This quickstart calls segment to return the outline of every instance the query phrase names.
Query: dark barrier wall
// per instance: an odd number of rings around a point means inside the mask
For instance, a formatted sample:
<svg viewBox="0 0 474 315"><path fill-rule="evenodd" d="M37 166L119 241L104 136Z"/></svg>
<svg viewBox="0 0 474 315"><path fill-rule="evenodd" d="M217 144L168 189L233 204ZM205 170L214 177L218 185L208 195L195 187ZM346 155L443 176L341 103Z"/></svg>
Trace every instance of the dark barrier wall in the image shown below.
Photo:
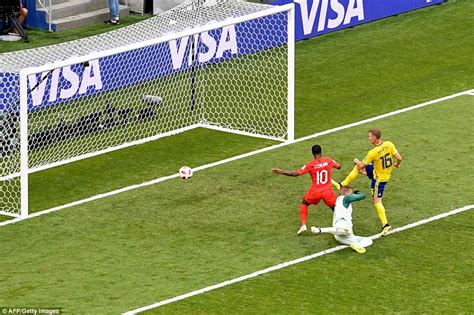
<svg viewBox="0 0 474 315"><path fill-rule="evenodd" d="M424 7L444 2L447 0L293 0L278 0L272 3L276 5L280 5L295 2L295 18L296 40L300 40L364 23Z"/></svg>

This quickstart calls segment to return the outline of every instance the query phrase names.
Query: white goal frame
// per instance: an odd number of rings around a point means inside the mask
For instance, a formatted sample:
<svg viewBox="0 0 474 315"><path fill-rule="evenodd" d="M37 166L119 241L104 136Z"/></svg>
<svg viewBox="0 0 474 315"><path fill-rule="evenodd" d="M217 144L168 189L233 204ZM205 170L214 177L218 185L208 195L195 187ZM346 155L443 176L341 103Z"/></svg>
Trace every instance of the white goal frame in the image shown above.
<svg viewBox="0 0 474 315"><path fill-rule="evenodd" d="M38 67L26 68L19 70L20 100L20 172L0 178L2 181L20 176L20 214L0 211L0 214L17 217L27 218L29 214L28 207L28 175L32 173L110 152L131 146L140 144L200 127L212 129L249 136L281 141L281 138L253 134L248 132L209 125L200 123L131 142L119 145L56 162L36 167L29 168L28 158L29 154L28 149L28 76L33 74L42 73L77 64L150 46L189 36L194 36L204 32L280 13L287 12L287 29L288 85L287 96L288 100L287 109L287 137L285 142L294 142L294 54L295 38L294 15L294 4L287 5L277 6L247 15L222 21L191 29L132 44L125 46L104 51L96 52L87 55L56 62Z"/></svg>

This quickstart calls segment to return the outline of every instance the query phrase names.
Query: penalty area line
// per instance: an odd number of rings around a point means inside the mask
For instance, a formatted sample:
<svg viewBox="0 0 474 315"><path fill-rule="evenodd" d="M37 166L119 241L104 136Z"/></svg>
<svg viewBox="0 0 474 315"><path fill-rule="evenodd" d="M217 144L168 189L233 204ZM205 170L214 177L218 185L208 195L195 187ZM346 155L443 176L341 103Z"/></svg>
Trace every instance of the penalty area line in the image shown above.
<svg viewBox="0 0 474 315"><path fill-rule="evenodd" d="M156 308L185 299L211 291L236 283L249 279L257 277L264 274L278 270L319 257L324 255L333 253L349 247L346 245L341 245L306 256L293 260L275 265L271 267L264 269L236 278L210 286L184 294L133 310L123 313L126 315L136 314ZM432 217L415 222L395 229L386 234L388 235L396 233L421 225L425 224L453 215L470 210L474 208L474 204L466 206L436 215ZM376 239L380 237L379 234L371 236L372 239Z"/></svg>
<svg viewBox="0 0 474 315"><path fill-rule="evenodd" d="M438 103L464 95L470 95L474 93L474 89L471 89L422 103L373 117L349 124L330 129L307 136L296 139L291 142L286 142L267 147L239 155L207 164L195 167L192 168L194 172L217 166L272 150L296 143L319 137L325 135L368 123L409 111ZM171 179L176 178L180 175L176 173L171 175L162 177L146 182L125 187L105 193L100 194L56 207L32 213L28 217L24 218L20 217L6 221L0 222L0 227L19 222L31 218L36 217L53 212L87 203L96 200L112 196L117 194L136 189L156 184Z"/></svg>

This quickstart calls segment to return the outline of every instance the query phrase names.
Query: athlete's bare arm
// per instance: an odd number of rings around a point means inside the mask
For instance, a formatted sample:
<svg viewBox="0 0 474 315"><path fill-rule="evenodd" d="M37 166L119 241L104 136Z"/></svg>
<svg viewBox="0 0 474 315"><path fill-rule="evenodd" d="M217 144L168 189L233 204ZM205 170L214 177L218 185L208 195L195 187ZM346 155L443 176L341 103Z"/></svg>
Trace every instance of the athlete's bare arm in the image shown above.
<svg viewBox="0 0 474 315"><path fill-rule="evenodd" d="M272 168L272 173L295 177L300 176L300 175L297 171L283 170L282 170L278 168Z"/></svg>

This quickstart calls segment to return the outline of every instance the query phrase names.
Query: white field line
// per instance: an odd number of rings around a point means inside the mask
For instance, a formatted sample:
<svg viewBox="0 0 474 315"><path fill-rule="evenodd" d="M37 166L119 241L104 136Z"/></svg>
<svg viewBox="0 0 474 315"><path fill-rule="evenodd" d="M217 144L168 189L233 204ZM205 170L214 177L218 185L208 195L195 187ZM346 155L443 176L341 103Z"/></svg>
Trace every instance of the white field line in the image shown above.
<svg viewBox="0 0 474 315"><path fill-rule="evenodd" d="M62 209L71 207L107 197L131 190L148 186L153 185L160 182L166 181L166 180L179 177L178 173L172 175L158 178L154 180L139 184L129 186L119 189L105 193L96 195L88 198L73 202L67 204L30 214L27 218L16 218L8 221L0 222L0 226L3 226L21 221L30 218L57 211Z"/></svg>
<svg viewBox="0 0 474 315"><path fill-rule="evenodd" d="M468 90L412 106L356 122L331 129L300 138L296 139L292 142L286 142L275 145L225 159L193 168L194 172L217 166L272 150L289 145L336 132L385 118L423 107L441 102L464 95L471 95L474 91L474 90ZM45 210L33 213L26 218L16 218L8 221L0 222L0 227L22 221L34 217L79 205L92 201L112 196L117 194L136 189L156 184L173 178L177 178L179 174L175 174L163 177L162 177L143 183L129 186L119 189L80 200Z"/></svg>
<svg viewBox="0 0 474 315"><path fill-rule="evenodd" d="M126 315L135 314L139 313L168 304L201 294L220 288L265 274L274 271L309 260L328 254L347 248L347 245L341 245L310 255L286 262L261 270L230 280L197 290L165 300L124 313ZM393 234L399 232L424 224L449 216L463 212L474 208L474 203L461 208L456 209L425 219L400 227L393 230L386 234ZM381 236L377 234L370 237L373 239L377 239Z"/></svg>

